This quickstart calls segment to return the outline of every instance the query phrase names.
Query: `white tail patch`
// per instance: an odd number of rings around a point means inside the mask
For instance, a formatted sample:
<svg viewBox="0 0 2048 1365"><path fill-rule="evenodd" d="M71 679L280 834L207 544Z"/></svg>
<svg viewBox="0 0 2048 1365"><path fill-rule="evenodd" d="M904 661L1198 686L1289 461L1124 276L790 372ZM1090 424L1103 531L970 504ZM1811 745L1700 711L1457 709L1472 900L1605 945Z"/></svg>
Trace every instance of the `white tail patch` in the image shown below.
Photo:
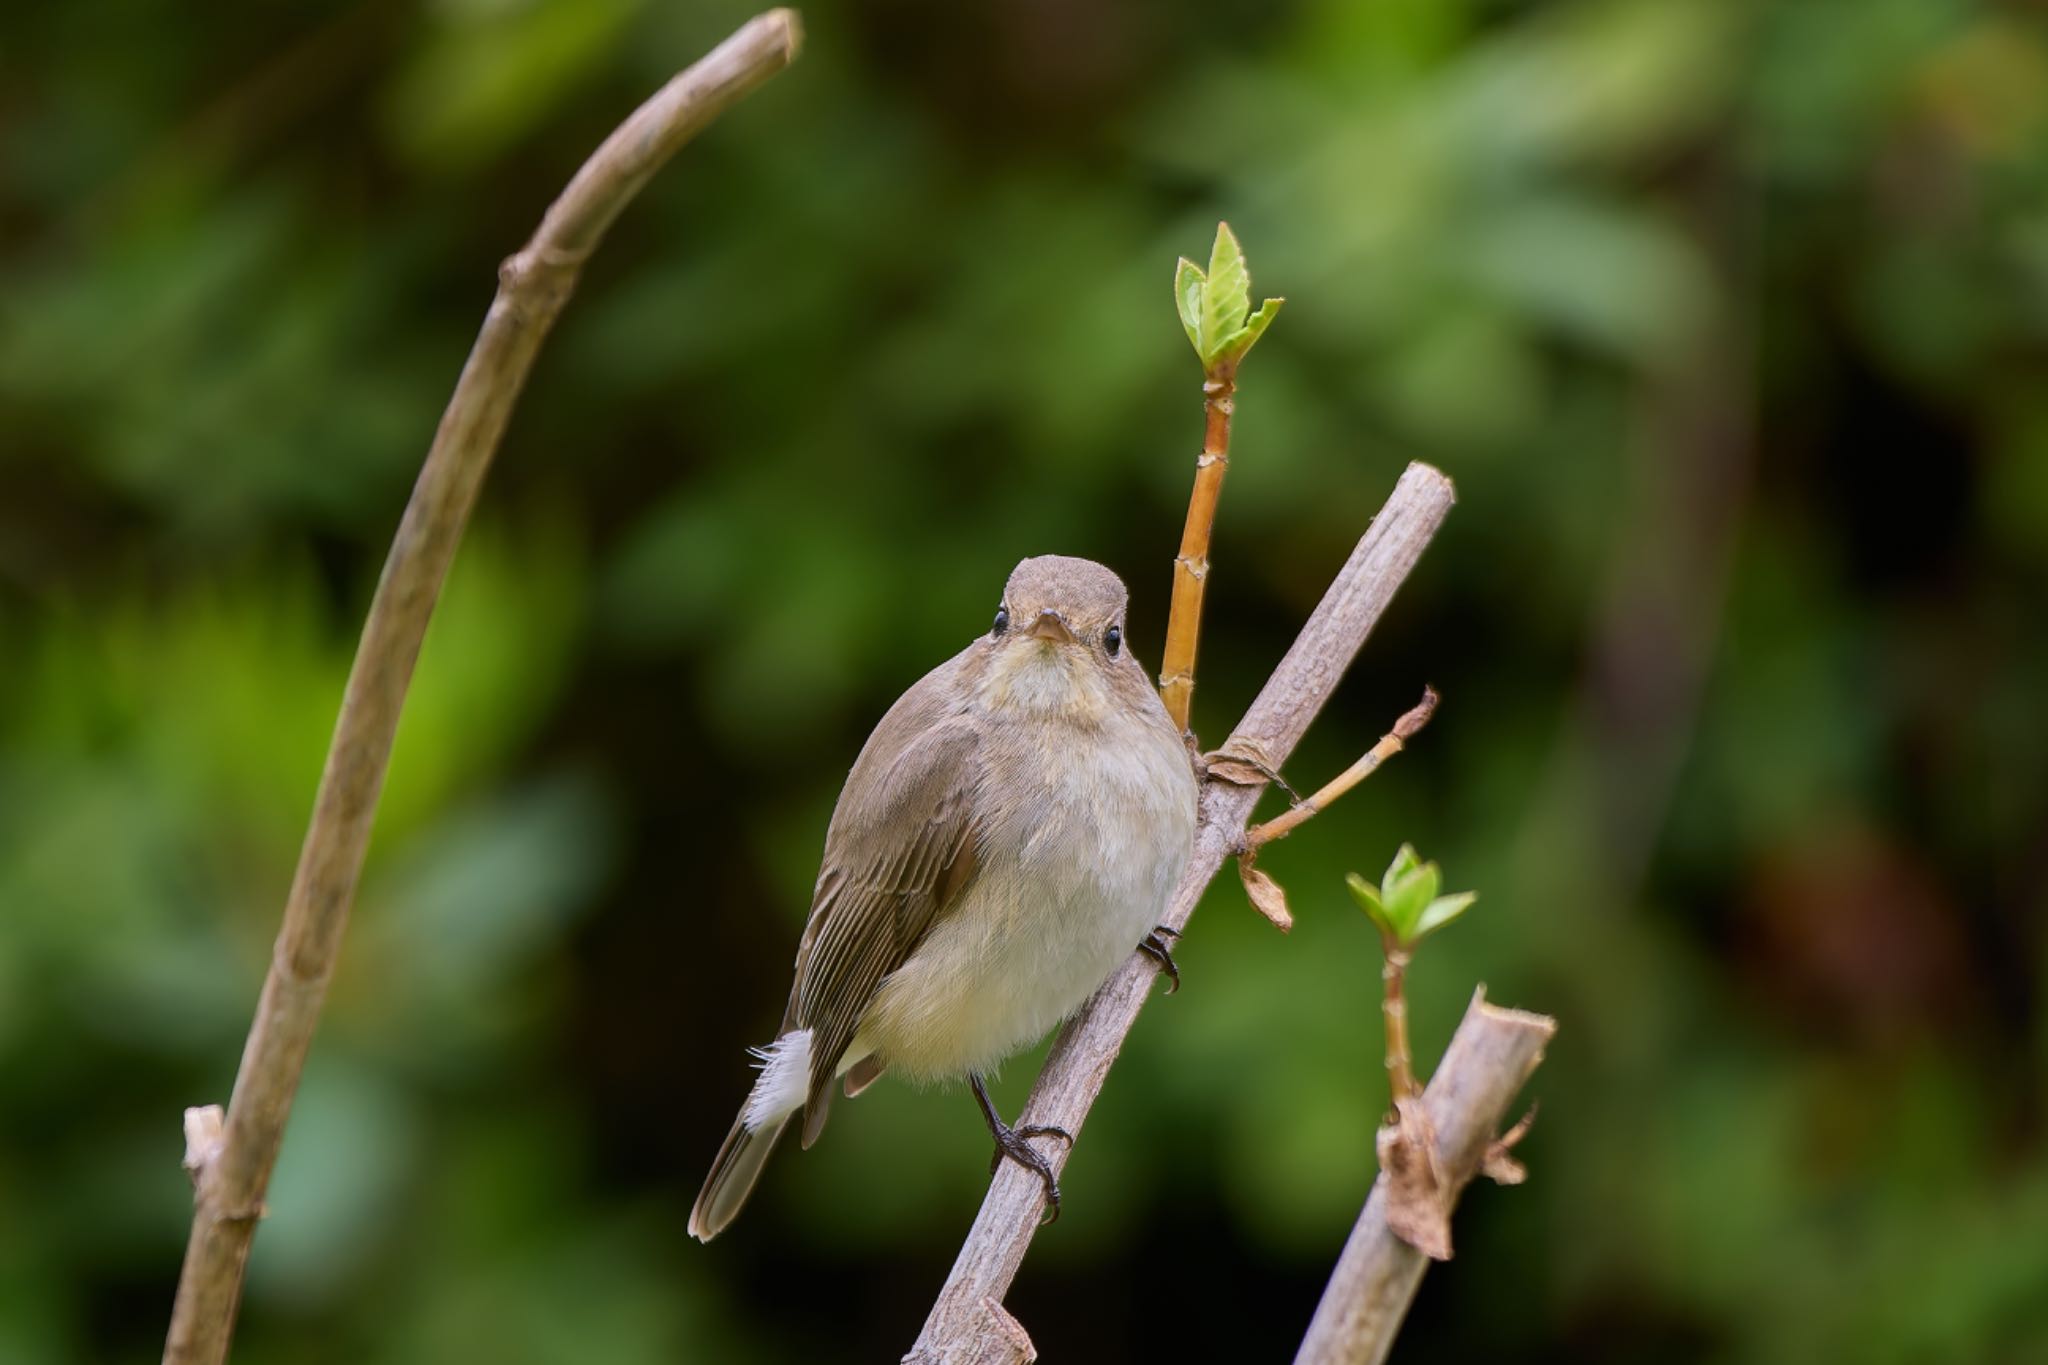
<svg viewBox="0 0 2048 1365"><path fill-rule="evenodd" d="M749 1096L742 1117L746 1128L755 1132L803 1108L810 1086L812 1032L807 1028L786 1033L766 1049L750 1049L762 1073Z"/></svg>

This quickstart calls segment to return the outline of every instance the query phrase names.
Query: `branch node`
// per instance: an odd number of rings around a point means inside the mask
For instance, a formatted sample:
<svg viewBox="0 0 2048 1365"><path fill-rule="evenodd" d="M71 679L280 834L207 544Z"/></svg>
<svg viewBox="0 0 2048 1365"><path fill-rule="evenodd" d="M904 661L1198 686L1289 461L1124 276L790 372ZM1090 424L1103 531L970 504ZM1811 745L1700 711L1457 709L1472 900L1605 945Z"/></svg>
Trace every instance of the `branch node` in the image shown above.
<svg viewBox="0 0 2048 1365"><path fill-rule="evenodd" d="M1206 756L1207 771L1211 778L1240 787L1256 787L1276 782L1292 795L1292 791L1279 776L1279 767L1255 738L1234 733L1221 747Z"/></svg>
<svg viewBox="0 0 2048 1365"><path fill-rule="evenodd" d="M183 1112L183 1128L185 1147L182 1163L196 1190L224 1144L225 1113L222 1107L216 1104L186 1108Z"/></svg>
<svg viewBox="0 0 2048 1365"><path fill-rule="evenodd" d="M1378 1130L1375 1147L1387 1189L1385 1216L1387 1227L1404 1242L1434 1261L1447 1261L1453 1256L1449 1216L1455 1191L1444 1170L1433 1121L1419 1096L1403 1096L1397 1100L1394 1121Z"/></svg>
<svg viewBox="0 0 2048 1365"><path fill-rule="evenodd" d="M259 1202L253 1205L245 1205L230 1209L224 1209L214 1213L211 1219L216 1224L237 1224L252 1225L268 1217L269 1210L266 1203Z"/></svg>

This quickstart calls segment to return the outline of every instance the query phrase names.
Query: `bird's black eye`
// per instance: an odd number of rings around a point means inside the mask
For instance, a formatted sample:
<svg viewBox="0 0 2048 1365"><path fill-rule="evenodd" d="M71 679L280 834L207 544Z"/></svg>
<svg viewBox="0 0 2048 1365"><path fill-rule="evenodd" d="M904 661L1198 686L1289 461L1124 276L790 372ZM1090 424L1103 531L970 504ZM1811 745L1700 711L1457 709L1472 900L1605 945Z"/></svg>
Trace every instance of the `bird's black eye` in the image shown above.
<svg viewBox="0 0 2048 1365"><path fill-rule="evenodd" d="M1006 607L999 607L993 622L992 631L994 635L999 636L1005 632L1009 625L1009 614Z"/></svg>
<svg viewBox="0 0 2048 1365"><path fill-rule="evenodd" d="M1104 634L1104 645L1109 655L1114 658L1119 652L1122 638L1120 626L1112 624Z"/></svg>

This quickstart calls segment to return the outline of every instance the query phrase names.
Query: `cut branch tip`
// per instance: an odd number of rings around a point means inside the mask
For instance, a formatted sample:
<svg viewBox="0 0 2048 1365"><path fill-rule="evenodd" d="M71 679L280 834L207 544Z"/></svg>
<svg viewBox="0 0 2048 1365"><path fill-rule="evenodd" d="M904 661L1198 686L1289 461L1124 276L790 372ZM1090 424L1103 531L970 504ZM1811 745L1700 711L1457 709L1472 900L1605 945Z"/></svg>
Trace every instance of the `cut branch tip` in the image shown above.
<svg viewBox="0 0 2048 1365"><path fill-rule="evenodd" d="M1429 723L1441 699L1440 695L1432 686L1426 685L1420 702L1398 719L1391 731L1393 737L1404 743Z"/></svg>

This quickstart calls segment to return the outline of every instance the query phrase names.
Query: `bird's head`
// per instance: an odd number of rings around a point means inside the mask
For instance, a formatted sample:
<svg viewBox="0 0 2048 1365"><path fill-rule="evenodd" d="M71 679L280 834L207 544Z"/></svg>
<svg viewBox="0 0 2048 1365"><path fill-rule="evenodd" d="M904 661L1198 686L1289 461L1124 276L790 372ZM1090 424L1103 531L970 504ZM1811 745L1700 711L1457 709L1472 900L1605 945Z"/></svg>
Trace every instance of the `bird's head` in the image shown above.
<svg viewBox="0 0 2048 1365"><path fill-rule="evenodd" d="M1149 686L1123 639L1128 593L1116 574L1094 561L1062 556L1042 556L1023 560L1010 575L990 631L991 658L983 683L985 701L992 706L1067 713L1081 719L1095 718L1118 697Z"/></svg>

